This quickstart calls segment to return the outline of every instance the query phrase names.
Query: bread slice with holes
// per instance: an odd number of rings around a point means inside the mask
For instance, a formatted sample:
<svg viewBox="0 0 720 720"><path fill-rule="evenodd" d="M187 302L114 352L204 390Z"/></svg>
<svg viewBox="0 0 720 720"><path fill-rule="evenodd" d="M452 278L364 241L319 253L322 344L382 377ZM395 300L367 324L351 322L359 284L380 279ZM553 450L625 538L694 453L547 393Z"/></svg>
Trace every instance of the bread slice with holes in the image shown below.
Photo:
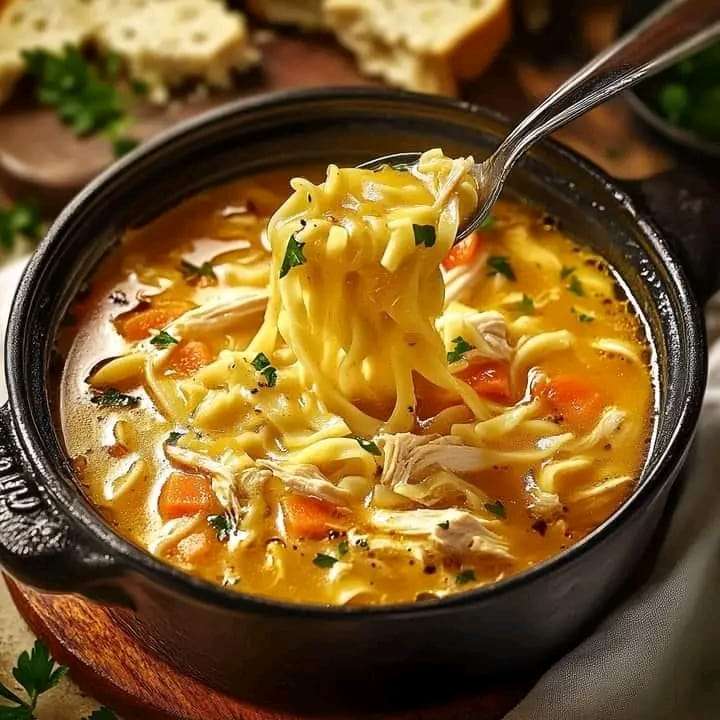
<svg viewBox="0 0 720 720"><path fill-rule="evenodd" d="M167 99L168 89L179 85L190 79L202 80L211 87L222 88L230 86L233 72L243 70L259 61L259 53L251 44L244 16L239 13L227 10L223 3L216 0L123 0L121 4L136 4L135 10L116 16L112 9L114 2L108 0L108 20L97 30L96 40L102 49L116 53L126 62L132 77L144 81L150 87L150 98L161 103Z"/></svg>
<svg viewBox="0 0 720 720"><path fill-rule="evenodd" d="M456 94L459 81L476 77L487 67L511 35L511 13L510 0L325 0L324 9L325 20L341 42L355 54L362 70L370 75L382 77L388 83L407 89L429 93Z"/></svg>
<svg viewBox="0 0 720 720"><path fill-rule="evenodd" d="M90 6L81 0L11 0L3 6L0 2L0 103L9 97L15 84L24 72L23 51L39 48L56 52L61 50L65 44L82 45L88 40L96 23L93 11Z"/></svg>
<svg viewBox="0 0 720 720"><path fill-rule="evenodd" d="M323 8L324 0L247 0L246 7L252 15L266 22L282 25L294 26L307 31L321 30L325 27Z"/></svg>

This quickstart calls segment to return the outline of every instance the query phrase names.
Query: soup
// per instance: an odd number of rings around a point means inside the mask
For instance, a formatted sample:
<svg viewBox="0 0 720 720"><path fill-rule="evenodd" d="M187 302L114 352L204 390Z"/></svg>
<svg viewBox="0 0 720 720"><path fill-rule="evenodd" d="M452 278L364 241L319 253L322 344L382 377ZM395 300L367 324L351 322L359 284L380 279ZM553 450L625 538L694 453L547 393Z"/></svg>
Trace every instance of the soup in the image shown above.
<svg viewBox="0 0 720 720"><path fill-rule="evenodd" d="M431 150L415 168L370 170L329 168L322 183L295 178L287 200L289 172L273 171L203 192L126 236L104 259L73 306L58 342L66 360L60 387L62 432L80 484L107 521L140 547L198 577L241 591L288 601L329 604L377 604L420 601L468 590L519 573L571 546L605 520L631 494L644 465L651 429L652 391L651 350L641 322L608 262L576 243L539 210L517 202L501 200L482 229L453 247L453 239L477 200L466 160L451 160Z"/></svg>

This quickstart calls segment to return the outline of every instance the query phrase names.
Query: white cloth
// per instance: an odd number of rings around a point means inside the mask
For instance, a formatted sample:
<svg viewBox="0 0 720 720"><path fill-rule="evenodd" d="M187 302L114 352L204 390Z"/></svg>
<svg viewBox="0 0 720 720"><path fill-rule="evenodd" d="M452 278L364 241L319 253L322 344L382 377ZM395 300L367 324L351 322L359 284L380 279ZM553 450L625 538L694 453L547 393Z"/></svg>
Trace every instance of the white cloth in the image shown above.
<svg viewBox="0 0 720 720"><path fill-rule="evenodd" d="M708 329L711 339L709 382L699 426L691 454L670 501L672 515L650 574L635 593L614 610L587 639L548 670L524 699L506 716L506 720L713 720L720 718L720 441L720 304L713 302L708 309Z"/></svg>

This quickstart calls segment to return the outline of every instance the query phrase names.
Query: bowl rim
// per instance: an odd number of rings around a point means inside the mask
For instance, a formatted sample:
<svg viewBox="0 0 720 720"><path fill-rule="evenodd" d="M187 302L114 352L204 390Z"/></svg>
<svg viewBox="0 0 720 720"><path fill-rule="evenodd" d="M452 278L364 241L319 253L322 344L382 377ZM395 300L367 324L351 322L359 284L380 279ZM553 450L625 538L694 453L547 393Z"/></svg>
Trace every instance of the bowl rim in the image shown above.
<svg viewBox="0 0 720 720"><path fill-rule="evenodd" d="M29 391L21 380L24 373L24 354L13 349L23 347L23 316L36 300L33 288L46 263L51 263L54 244L68 223L105 186L138 161L196 131L231 116L290 103L352 101L401 102L405 105L472 114L508 126L508 121L499 113L466 101L375 87L329 87L287 90L240 99L187 120L153 138L110 166L78 193L55 220L27 266L16 291L7 328L6 345L6 379L12 420L23 455L42 494L46 490L50 500L76 527L80 524L90 542L99 545L119 566L98 580L117 583L132 575L161 586L166 591L226 610L271 615L314 617L338 621L378 616L386 618L424 616L489 601L573 564L634 516L638 509L652 500L685 457L700 410L707 369L707 354L702 316L679 258L650 218L640 211L628 193L591 162L554 140L543 140L541 146L550 148L554 156L569 162L596 183L613 194L623 212L628 214L664 265L685 315L686 383L690 389L674 430L652 465L646 466L639 487L611 516L575 544L528 569L491 584L420 603L406 602L372 606L341 606L289 602L229 589L192 575L153 556L113 530L83 497L79 489L63 480L61 472L44 448L48 440L43 438L28 402Z"/></svg>

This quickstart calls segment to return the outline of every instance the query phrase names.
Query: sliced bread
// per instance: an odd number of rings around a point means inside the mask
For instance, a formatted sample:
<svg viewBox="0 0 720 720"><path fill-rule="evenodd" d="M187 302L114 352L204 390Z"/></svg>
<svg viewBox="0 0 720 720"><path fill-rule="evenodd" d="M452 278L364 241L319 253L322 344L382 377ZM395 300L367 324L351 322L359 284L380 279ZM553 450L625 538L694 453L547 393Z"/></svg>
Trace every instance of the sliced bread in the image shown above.
<svg viewBox="0 0 720 720"><path fill-rule="evenodd" d="M382 77L388 83L411 90L435 93L456 94L458 81L475 77L485 69L509 37L511 28L510 0L324 0L324 18L341 42L356 55L361 69L368 74Z"/></svg>

